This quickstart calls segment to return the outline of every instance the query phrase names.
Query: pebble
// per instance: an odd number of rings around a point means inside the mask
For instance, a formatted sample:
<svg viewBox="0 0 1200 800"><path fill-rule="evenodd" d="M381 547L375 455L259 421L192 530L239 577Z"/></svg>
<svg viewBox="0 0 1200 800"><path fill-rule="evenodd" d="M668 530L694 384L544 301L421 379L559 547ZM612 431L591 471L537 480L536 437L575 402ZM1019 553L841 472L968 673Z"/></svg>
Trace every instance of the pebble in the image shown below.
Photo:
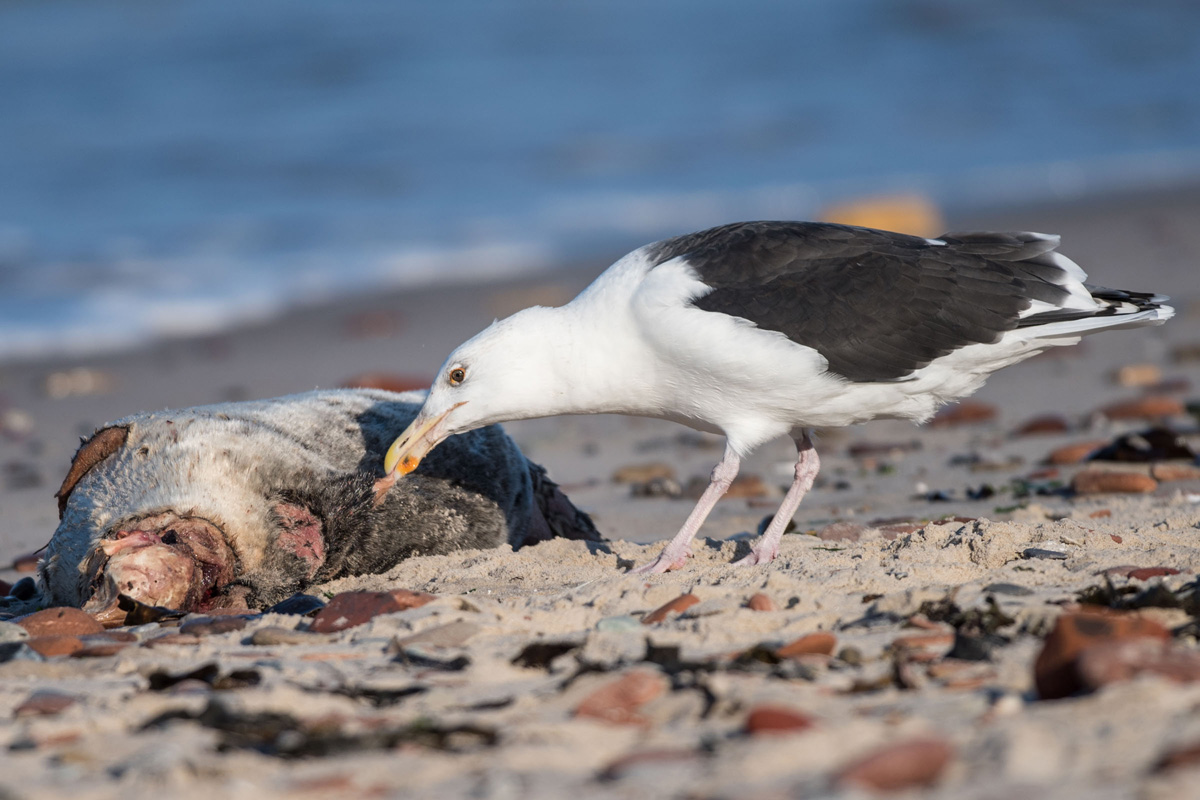
<svg viewBox="0 0 1200 800"><path fill-rule="evenodd" d="M352 377L342 382L341 388L350 388L374 389L399 393L403 392L428 389L432 383L431 378L424 376L378 372L367 372Z"/></svg>
<svg viewBox="0 0 1200 800"><path fill-rule="evenodd" d="M811 654L831 655L836 647L837 640L835 634L820 631L805 635L777 649L774 654L781 658L790 658L802 655Z"/></svg>
<svg viewBox="0 0 1200 800"><path fill-rule="evenodd" d="M77 702L75 697L57 692L45 691L36 691L16 707L13 713L14 717L39 716L51 716L59 714Z"/></svg>
<svg viewBox="0 0 1200 800"><path fill-rule="evenodd" d="M1107 461L1136 462L1140 463L1164 461L1173 459L1192 460L1196 455L1185 438L1175 431L1164 427L1153 427L1142 431L1123 434L1092 455L1090 460Z"/></svg>
<svg viewBox="0 0 1200 800"><path fill-rule="evenodd" d="M1066 697L1086 688L1077 669L1078 659L1085 650L1098 644L1120 640L1146 638L1161 641L1170 639L1170 632L1157 622L1131 613L1089 608L1060 615L1045 642L1034 663L1034 677L1039 696L1046 700Z"/></svg>
<svg viewBox="0 0 1200 800"><path fill-rule="evenodd" d="M14 438L20 438L32 432L35 426L33 418L29 413L19 409L7 409L0 413L0 431Z"/></svg>
<svg viewBox="0 0 1200 800"><path fill-rule="evenodd" d="M837 654L837 658L841 661L850 666L859 666L865 661L861 651L857 647L850 647L845 647Z"/></svg>
<svg viewBox="0 0 1200 800"><path fill-rule="evenodd" d="M318 597L311 595L298 593L266 609L263 613L272 613L288 615L297 615L306 616L314 614L327 604Z"/></svg>
<svg viewBox="0 0 1200 800"><path fill-rule="evenodd" d="M1094 441L1081 442L1063 446L1051 451L1047 457L1047 462L1054 465L1066 465L1077 464L1087 460L1090 455L1105 446L1107 442L1103 440L1092 440Z"/></svg>
<svg viewBox="0 0 1200 800"><path fill-rule="evenodd" d="M242 630L247 626L248 620L245 616L223 615L218 617L204 616L185 620L179 627L178 632L182 635L203 636L223 634Z"/></svg>
<svg viewBox="0 0 1200 800"><path fill-rule="evenodd" d="M1118 385L1129 388L1147 387L1159 384L1162 380L1162 371L1160 367L1154 364L1147 363L1124 365L1114 372L1114 380Z"/></svg>
<svg viewBox="0 0 1200 800"><path fill-rule="evenodd" d="M992 421L997 417L998 413L994 406L977 401L968 400L948 407L936 414L928 424L932 427L951 427L968 424L975 424Z"/></svg>
<svg viewBox="0 0 1200 800"><path fill-rule="evenodd" d="M29 638L29 632L21 626L15 623L7 621L0 621L0 643L4 643L24 640Z"/></svg>
<svg viewBox="0 0 1200 800"><path fill-rule="evenodd" d="M35 572L41 557L41 550L23 554L13 559L12 566L13 570L24 573Z"/></svg>
<svg viewBox="0 0 1200 800"><path fill-rule="evenodd" d="M989 584L984 587L984 592L1012 596L1028 596L1034 594L1033 590L1017 584L1000 582Z"/></svg>
<svg viewBox="0 0 1200 800"><path fill-rule="evenodd" d="M1138 580L1145 581L1155 577L1159 577L1180 574L1180 570L1169 567L1150 567L1130 570L1126 575L1127 577Z"/></svg>
<svg viewBox="0 0 1200 800"><path fill-rule="evenodd" d="M311 644L327 641L328 637L322 634L301 630L297 630L273 626L256 629L249 640L251 644L261 646Z"/></svg>
<svg viewBox="0 0 1200 800"><path fill-rule="evenodd" d="M735 478L724 495L725 498L744 499L765 497L773 493L770 488L758 474L742 474Z"/></svg>
<svg viewBox="0 0 1200 800"><path fill-rule="evenodd" d="M840 770L836 782L881 791L895 791L933 785L956 753L952 745L940 739L928 738L884 746L871 752Z"/></svg>
<svg viewBox="0 0 1200 800"><path fill-rule="evenodd" d="M1200 653L1180 648L1162 640L1147 638L1109 640L1087 648L1078 655L1076 670L1083 690L1091 691L1110 684L1129 680L1141 674L1153 674L1181 684L1200 681Z"/></svg>
<svg viewBox="0 0 1200 800"><path fill-rule="evenodd" d="M1044 415L1029 419L1016 429L1015 435L1022 436L1054 434L1067 433L1070 429L1070 424L1065 417L1058 415Z"/></svg>
<svg viewBox="0 0 1200 800"><path fill-rule="evenodd" d="M751 709L746 718L744 725L744 732L751 736L762 735L774 735L796 733L806 730L814 726L814 719L800 712L785 707L772 705L761 705Z"/></svg>
<svg viewBox="0 0 1200 800"><path fill-rule="evenodd" d="M482 629L479 625L468 621L455 621L433 627L394 641L395 647L402 648L417 645L448 648L461 646Z"/></svg>
<svg viewBox="0 0 1200 800"><path fill-rule="evenodd" d="M1041 548L1027 548L1022 551L1022 558L1030 559L1064 560L1068 557L1067 553L1060 551Z"/></svg>
<svg viewBox="0 0 1200 800"><path fill-rule="evenodd" d="M861 524L850 522L836 522L825 526L817 533L817 537L823 541L840 541L857 542L867 528Z"/></svg>
<svg viewBox="0 0 1200 800"><path fill-rule="evenodd" d="M699 598L693 594L688 593L675 598L646 615L642 620L643 625L654 624L665 620L672 614L679 614L700 602Z"/></svg>
<svg viewBox="0 0 1200 800"><path fill-rule="evenodd" d="M1071 484L1072 491L1079 494L1118 493L1151 493L1158 487L1158 481L1145 473L1090 470L1085 470L1075 475Z"/></svg>
<svg viewBox="0 0 1200 800"><path fill-rule="evenodd" d="M595 690L584 698L575 711L575 716L592 718L619 725L642 724L646 721L637 713L641 707L663 695L668 689L668 680L664 675L650 670L638 669L629 672Z"/></svg>
<svg viewBox="0 0 1200 800"><path fill-rule="evenodd" d="M1144 419L1155 419L1186 414L1186 408L1183 402L1176 398L1162 395L1151 395L1136 399L1112 404L1100 409L1100 413L1111 420Z"/></svg>
<svg viewBox="0 0 1200 800"><path fill-rule="evenodd" d="M596 623L596 631L607 632L628 632L641 630L643 626L643 622L637 618L630 615L623 615L603 618Z"/></svg>
<svg viewBox="0 0 1200 800"><path fill-rule="evenodd" d="M75 635L102 633L105 628L87 613L79 609L67 607L59 607L40 611L13 619L15 623L26 629L32 637Z"/></svg>
<svg viewBox="0 0 1200 800"><path fill-rule="evenodd" d="M85 644L78 636L68 635L43 635L41 636L34 636L24 643L30 648L42 656L48 658L60 656L68 656L85 649Z"/></svg>
<svg viewBox="0 0 1200 800"><path fill-rule="evenodd" d="M111 641L107 642L88 643L85 641L83 649L72 652L70 655L75 658L109 657L115 655L124 649L130 646L129 643Z"/></svg>
<svg viewBox="0 0 1200 800"><path fill-rule="evenodd" d="M1182 464L1154 464L1151 470L1152 477L1158 481L1165 482L1188 480L1200 480L1200 467Z"/></svg>
<svg viewBox="0 0 1200 800"><path fill-rule="evenodd" d="M770 596L763 593L756 593L749 598L746 605L752 610L759 611L776 611L778 608Z"/></svg>
<svg viewBox="0 0 1200 800"><path fill-rule="evenodd" d="M1109 509L1099 509L1088 514L1088 518L1095 519L1110 518L1113 512Z"/></svg>
<svg viewBox="0 0 1200 800"><path fill-rule="evenodd" d="M45 661L44 657L28 646L28 641L18 641L16 642L9 642L0 644L0 663L5 663L11 661Z"/></svg>
<svg viewBox="0 0 1200 800"><path fill-rule="evenodd" d="M631 496L637 498L655 498L662 497L675 499L683 496L683 489L677 481L671 478L659 477L643 482L631 483L630 488Z"/></svg>
<svg viewBox="0 0 1200 800"><path fill-rule="evenodd" d="M671 465L659 462L653 462L645 464L626 465L616 470L613 474L611 480L616 483L623 484L644 484L654 480L676 480L675 470Z"/></svg>
<svg viewBox="0 0 1200 800"><path fill-rule="evenodd" d="M399 589L388 592L377 592L361 591L338 594L317 614L310 626L310 630L317 633L331 633L364 624L376 616L422 606L436 599L435 595L407 591Z"/></svg>

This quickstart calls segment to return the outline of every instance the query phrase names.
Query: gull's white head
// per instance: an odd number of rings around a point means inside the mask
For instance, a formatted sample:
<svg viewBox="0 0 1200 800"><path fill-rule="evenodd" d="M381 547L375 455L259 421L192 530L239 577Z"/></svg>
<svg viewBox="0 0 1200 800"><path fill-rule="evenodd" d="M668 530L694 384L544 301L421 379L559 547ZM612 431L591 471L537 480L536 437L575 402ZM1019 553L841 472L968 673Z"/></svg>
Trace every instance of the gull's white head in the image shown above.
<svg viewBox="0 0 1200 800"><path fill-rule="evenodd" d="M566 370L571 356L570 323L559 308L532 307L495 323L454 350L441 368L417 417L390 447L385 460L385 472L407 474L416 468L424 456L447 437L498 422L580 411L571 407L572 381Z"/></svg>

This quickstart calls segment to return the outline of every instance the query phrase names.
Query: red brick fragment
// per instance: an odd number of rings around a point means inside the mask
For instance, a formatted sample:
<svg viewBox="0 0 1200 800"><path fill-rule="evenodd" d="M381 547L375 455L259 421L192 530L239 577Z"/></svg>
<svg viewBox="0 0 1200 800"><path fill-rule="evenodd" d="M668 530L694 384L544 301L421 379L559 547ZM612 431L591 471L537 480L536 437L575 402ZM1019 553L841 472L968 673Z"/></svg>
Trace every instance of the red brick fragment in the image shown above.
<svg viewBox="0 0 1200 800"><path fill-rule="evenodd" d="M815 654L822 655L832 655L837 643L836 635L828 632L818 631L803 636L781 647L775 651L775 655L782 658L790 658L805 655Z"/></svg>
<svg viewBox="0 0 1200 800"><path fill-rule="evenodd" d="M57 715L77 702L75 697L68 695L50 691L37 691L32 694L24 701L14 709L14 717L37 716L50 716Z"/></svg>
<svg viewBox="0 0 1200 800"><path fill-rule="evenodd" d="M672 614L680 613L700 602L699 598L689 593L677 597L646 615L642 620L642 624L654 624L662 621Z"/></svg>
<svg viewBox="0 0 1200 800"><path fill-rule="evenodd" d="M575 716L592 718L619 725L642 724L646 721L637 713L641 707L664 694L668 686L668 681L662 674L649 670L633 670L593 691L576 707Z"/></svg>
<svg viewBox="0 0 1200 800"><path fill-rule="evenodd" d="M849 764L838 773L837 782L882 791L893 791L933 785L954 756L955 751L952 745L940 739L928 738L884 746Z"/></svg>
<svg viewBox="0 0 1200 800"><path fill-rule="evenodd" d="M1151 474L1156 480L1164 482L1191 480L1200 480L1200 467L1188 464L1174 464L1160 463L1152 465Z"/></svg>
<svg viewBox="0 0 1200 800"><path fill-rule="evenodd" d="M1078 662L1082 653L1090 647L1113 641L1145 638L1161 641L1170 639L1170 632L1158 623L1135 614L1086 606L1078 611L1065 613L1059 617L1046 639L1034 665L1035 684L1042 699L1056 699L1065 697L1089 688L1078 672Z"/></svg>
<svg viewBox="0 0 1200 800"><path fill-rule="evenodd" d="M930 427L949 427L967 424L975 424L994 420L998 413L996 407L977 401L968 400L948 407L939 412L929 423Z"/></svg>
<svg viewBox="0 0 1200 800"><path fill-rule="evenodd" d="M747 607L756 611L773 611L778 610L771 597L763 593L756 593L750 597L747 603Z"/></svg>
<svg viewBox="0 0 1200 800"><path fill-rule="evenodd" d="M1014 433L1019 436L1040 435L1064 433L1070 430L1070 423L1063 417L1059 415L1045 415L1032 418L1021 425Z"/></svg>
<svg viewBox="0 0 1200 800"><path fill-rule="evenodd" d="M815 726L812 718L800 712L785 707L772 705L760 705L750 710L745 721L744 730L749 735L775 735L801 732Z"/></svg>
<svg viewBox="0 0 1200 800"><path fill-rule="evenodd" d="M310 626L311 631L319 633L331 633L362 625L376 616L422 606L435 599L435 595L419 593L399 589L385 592L360 591L343 593L333 597L330 601L316 616Z"/></svg>
<svg viewBox="0 0 1200 800"><path fill-rule="evenodd" d="M1159 486L1155 479L1144 473L1116 471L1087 470L1076 474L1072 482L1072 489L1078 494L1117 493L1151 493Z"/></svg>
<svg viewBox="0 0 1200 800"><path fill-rule="evenodd" d="M1137 399L1115 403L1100 409L1100 413L1112 420L1139 419L1154 419L1186 414L1185 404L1177 398L1163 395L1149 395Z"/></svg>
<svg viewBox="0 0 1200 800"><path fill-rule="evenodd" d="M49 658L60 656L69 656L83 649L85 645L79 637L68 635L49 635L45 636L36 636L24 641L26 645L44 657Z"/></svg>
<svg viewBox="0 0 1200 800"><path fill-rule="evenodd" d="M1093 440L1066 445L1051 451L1046 460L1051 465L1069 465L1083 462L1093 453L1106 445L1108 441L1100 440Z"/></svg>
<svg viewBox="0 0 1200 800"><path fill-rule="evenodd" d="M82 635L100 633L104 632L104 627L87 613L77 608L65 607L56 607L32 613L12 620L26 629L32 637L47 636Z"/></svg>

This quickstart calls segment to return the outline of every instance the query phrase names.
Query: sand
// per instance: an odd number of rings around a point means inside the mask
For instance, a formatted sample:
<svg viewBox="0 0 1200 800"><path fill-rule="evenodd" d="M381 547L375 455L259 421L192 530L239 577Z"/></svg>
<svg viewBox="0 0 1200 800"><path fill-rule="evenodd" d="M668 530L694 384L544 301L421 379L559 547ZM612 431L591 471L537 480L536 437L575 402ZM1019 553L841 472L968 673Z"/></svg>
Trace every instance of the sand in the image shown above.
<svg viewBox="0 0 1200 800"><path fill-rule="evenodd" d="M505 426L531 458L544 464L612 543L553 542L514 553L506 548L408 560L385 575L340 580L313 591L325 599L344 591L404 589L437 595L433 602L330 635L299 635L311 620L277 613L251 619L240 630L147 644L176 630L171 620L132 629L137 640L107 656L0 662L0 797L174 796L773 797L867 796L838 776L878 748L917 742L951 753L921 797L1200 797L1198 766L1163 767L1165 757L1200 745L1200 684L1141 674L1078 697L1042 701L1034 688L1034 662L1055 619L1095 586L1186 597L1200 562L1200 481L1165 481L1143 496L1061 492L1083 465L1046 472L1041 460L1061 445L1146 429L1150 420L1111 420L1098 410L1148 391L1113 378L1118 368L1144 364L1161 372L1154 394L1186 400L1200 387L1199 316L1200 191L996 213L952 222L954 228L1028 228L1063 233L1066 251L1101 283L1173 294L1180 316L1159 330L1110 333L1002 372L975 397L996 412L983 422L935 427L879 422L817 437L824 471L768 568L733 568L789 479L791 451L785 441L766 446L742 467L760 482L717 506L686 568L663 576L630 576L627 567L650 560L687 514L692 498L638 497L613 474L634 465L669 469L680 486L703 479L720 454L720 440L666 423L614 417L558 418ZM599 268L582 268L505 284L438 288L306 309L257 327L105 357L1 365L0 555L16 556L44 544L57 522L53 493L79 440L99 423L139 410L274 395L337 385L368 370L427 380L450 348L500 314L570 298ZM985 661L946 657L956 640L944 617L951 606L963 610L995 608L1011 619ZM617 721L587 716L593 694L618 680L641 701ZM1184 608L1150 607L1141 612L1176 632L1172 647L1196 654L1195 622ZM783 708L808 720L810 727L774 735L746 732L762 707ZM777 658L778 647L817 631L834 634L832 655ZM36 692L68 694L75 702L55 714L15 713ZM1027 419L1057 416L1067 429L1044 435L1016 435ZM657 623L643 624L646 614L684 594L697 602ZM1194 417L1165 420L1199 448ZM1128 567L1169 567L1179 574L1126 578ZM756 593L769 598L774 611L746 607ZM1150 464L1101 466L1150 473Z"/></svg>

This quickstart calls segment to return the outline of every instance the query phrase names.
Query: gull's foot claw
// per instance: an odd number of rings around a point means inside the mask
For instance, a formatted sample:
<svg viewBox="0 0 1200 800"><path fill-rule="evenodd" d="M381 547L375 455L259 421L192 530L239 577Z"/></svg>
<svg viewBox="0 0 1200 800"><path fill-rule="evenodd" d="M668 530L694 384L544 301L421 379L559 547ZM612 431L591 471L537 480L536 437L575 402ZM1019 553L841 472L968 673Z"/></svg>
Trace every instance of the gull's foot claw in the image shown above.
<svg viewBox="0 0 1200 800"><path fill-rule="evenodd" d="M685 564L687 559L692 555L690 549L675 557L665 549L654 562L630 570L630 574L659 574L682 568Z"/></svg>

